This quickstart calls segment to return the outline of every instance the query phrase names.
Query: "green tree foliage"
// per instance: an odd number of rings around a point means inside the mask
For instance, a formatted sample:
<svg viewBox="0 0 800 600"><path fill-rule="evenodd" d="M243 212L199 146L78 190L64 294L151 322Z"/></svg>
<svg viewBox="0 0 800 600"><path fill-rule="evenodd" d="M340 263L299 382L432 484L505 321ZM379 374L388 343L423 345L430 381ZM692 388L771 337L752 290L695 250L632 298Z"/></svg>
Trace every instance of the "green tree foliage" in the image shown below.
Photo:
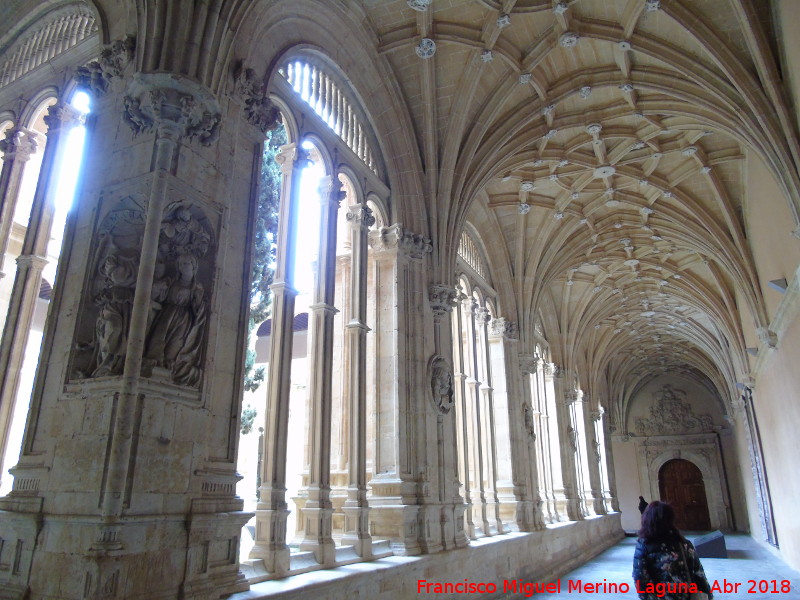
<svg viewBox="0 0 800 600"><path fill-rule="evenodd" d="M271 312L271 294L269 288L273 281L276 250L281 179L281 173L275 157L280 147L287 143L286 131L281 123L275 130L268 132L263 154L258 192L250 291L250 312L248 326L248 349L245 364L244 386L246 391L255 391L264 380L265 375L263 367L254 370L255 354L251 338L254 334L257 326L269 317ZM248 406L243 409L242 420L242 433L248 433L251 429L256 410ZM245 432L245 417L249 418Z"/></svg>

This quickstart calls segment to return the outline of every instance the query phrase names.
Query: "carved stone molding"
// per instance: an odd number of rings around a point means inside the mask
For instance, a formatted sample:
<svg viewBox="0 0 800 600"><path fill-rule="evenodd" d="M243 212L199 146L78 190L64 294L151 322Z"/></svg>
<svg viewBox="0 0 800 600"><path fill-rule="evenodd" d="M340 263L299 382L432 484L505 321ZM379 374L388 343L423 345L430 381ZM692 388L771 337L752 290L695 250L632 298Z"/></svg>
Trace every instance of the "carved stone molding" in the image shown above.
<svg viewBox="0 0 800 600"><path fill-rule="evenodd" d="M511 321L505 318L501 317L493 319L489 322L489 335L492 337L502 337L507 340L511 341L515 341L519 339L519 334L516 322Z"/></svg>
<svg viewBox="0 0 800 600"><path fill-rule="evenodd" d="M450 412L454 404L453 370L451 364L445 359L438 355L436 355L431 358L429 365L432 399L438 413L444 415Z"/></svg>
<svg viewBox="0 0 800 600"><path fill-rule="evenodd" d="M768 348L772 349L776 348L778 342L778 338L776 333L771 330L767 327L758 327L756 332L761 343L765 345Z"/></svg>
<svg viewBox="0 0 800 600"><path fill-rule="evenodd" d="M278 127L281 117L279 109L270 101L264 84L255 77L254 70L250 68L245 68L240 64L234 75L235 81L235 91L244 103L244 112L248 122L265 134Z"/></svg>
<svg viewBox="0 0 800 600"><path fill-rule="evenodd" d="M136 44L135 37L127 36L121 40L117 40L103 49L98 59L78 68L76 72L75 77L78 87L98 97L104 95L108 90L112 79L119 77L133 58Z"/></svg>
<svg viewBox="0 0 800 600"><path fill-rule="evenodd" d="M369 241L372 249L376 251L387 251L394 250L404 257L415 260L420 260L428 253L432 252L431 240L419 234L415 234L404 229L402 224L398 223L387 227L382 227L376 231L371 232Z"/></svg>
<svg viewBox="0 0 800 600"><path fill-rule="evenodd" d="M641 435L672 435L694 433L703 433L713 431L713 421L711 415L706 413L700 415L696 415L690 403L686 402L686 392L674 388L669 384L665 384L661 389L653 394L654 401L650 408L650 418L639 417L636 421L636 434Z"/></svg>
<svg viewBox="0 0 800 600"><path fill-rule="evenodd" d="M375 218L373 215L372 211L367 205L357 204L349 207L346 215L346 219L351 226L358 229L367 230L375 223Z"/></svg>
<svg viewBox="0 0 800 600"><path fill-rule="evenodd" d="M218 104L209 91L196 82L168 74L154 73L156 74L139 74L132 80L125 98L125 110L123 117L136 135L155 129L160 132L166 130L173 132L178 136L190 139L196 139L204 146L210 145L217 139L221 117Z"/></svg>
<svg viewBox="0 0 800 600"><path fill-rule="evenodd" d="M440 284L433 284L429 286L429 301L435 316L440 317L445 314L451 312L456 303L457 290L451 286Z"/></svg>

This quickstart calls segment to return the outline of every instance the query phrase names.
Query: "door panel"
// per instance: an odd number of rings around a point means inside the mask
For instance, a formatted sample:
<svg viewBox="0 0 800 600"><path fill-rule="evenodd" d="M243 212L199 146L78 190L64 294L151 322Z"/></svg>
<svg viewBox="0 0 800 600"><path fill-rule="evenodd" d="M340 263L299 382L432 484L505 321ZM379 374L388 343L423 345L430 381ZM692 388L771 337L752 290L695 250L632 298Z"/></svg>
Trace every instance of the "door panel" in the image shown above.
<svg viewBox="0 0 800 600"><path fill-rule="evenodd" d="M662 466L659 472L659 488L661 499L671 504L675 512L676 526L681 530L698 531L711 529L707 500L702 475L698 467L685 459L675 459L667 462Z"/></svg>

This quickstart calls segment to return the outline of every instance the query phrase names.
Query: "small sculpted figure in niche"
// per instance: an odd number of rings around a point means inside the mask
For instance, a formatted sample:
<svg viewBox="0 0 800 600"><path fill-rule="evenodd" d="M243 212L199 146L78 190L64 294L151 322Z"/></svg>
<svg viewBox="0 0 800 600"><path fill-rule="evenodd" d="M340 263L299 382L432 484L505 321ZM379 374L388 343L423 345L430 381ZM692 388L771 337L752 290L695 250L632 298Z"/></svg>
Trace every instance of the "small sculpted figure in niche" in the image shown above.
<svg viewBox="0 0 800 600"><path fill-rule="evenodd" d="M138 262L134 256L123 256L115 245L111 244L105 257L101 262L98 269L99 278L102 282L102 289L96 301L100 308L95 325L95 343L96 365L90 376L95 377L121 374L123 369L127 340L138 268Z"/></svg>
<svg viewBox="0 0 800 600"><path fill-rule="evenodd" d="M447 367L447 365L442 359L436 362L432 372L432 390L436 406L439 412L443 414L448 414L454 403L454 397L452 375Z"/></svg>
<svg viewBox="0 0 800 600"><path fill-rule="evenodd" d="M199 383L202 372L200 366L202 334L207 315L204 286L197 280L198 258L189 253L181 253L175 261L175 277L166 290L160 294L163 298L152 322L146 355L153 365L171 370L173 382L196 387ZM162 278L160 286L165 284Z"/></svg>
<svg viewBox="0 0 800 600"><path fill-rule="evenodd" d="M534 441L536 440L535 427L534 429L533 413L531 408L526 402L524 405L524 422L525 428L530 438Z"/></svg>

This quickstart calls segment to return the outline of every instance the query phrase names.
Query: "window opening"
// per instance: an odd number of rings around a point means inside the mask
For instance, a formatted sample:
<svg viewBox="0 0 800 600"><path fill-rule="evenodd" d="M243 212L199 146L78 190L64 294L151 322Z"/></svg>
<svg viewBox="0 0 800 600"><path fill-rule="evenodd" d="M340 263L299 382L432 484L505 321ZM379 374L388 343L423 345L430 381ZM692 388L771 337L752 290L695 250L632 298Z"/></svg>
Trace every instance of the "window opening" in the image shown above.
<svg viewBox="0 0 800 600"><path fill-rule="evenodd" d="M65 139L60 141L66 145L60 164L54 164L51 176L55 182L55 208L51 231L51 238L47 248L48 263L42 271L42 285L54 286L67 215L72 204L81 167L85 140L85 127L80 125L74 127ZM4 474L17 462L33 387L35 373L38 365L50 294L40 292L35 300L32 322L27 337L6 451L2 468ZM19 244L15 250L18 255L28 224L33 197L40 172L44 142L42 148L32 155L23 177L21 193L29 193L26 203L28 215L22 224L15 214L16 228ZM46 130L43 119L47 109L57 101L50 98L37 112L32 129L42 133L42 140L45 139ZM89 98L84 92L77 92L69 103L82 113L87 114L90 108ZM2 477L0 495L4 495L11 491L12 478ZM27 168L38 154L38 159L30 173ZM17 215L21 211L18 202Z"/></svg>
<svg viewBox="0 0 800 600"><path fill-rule="evenodd" d="M366 130L353 105L335 82L332 76L320 65L315 61L305 58L290 60L279 72L295 91L372 171L377 174L377 166L374 153L366 136Z"/></svg>

